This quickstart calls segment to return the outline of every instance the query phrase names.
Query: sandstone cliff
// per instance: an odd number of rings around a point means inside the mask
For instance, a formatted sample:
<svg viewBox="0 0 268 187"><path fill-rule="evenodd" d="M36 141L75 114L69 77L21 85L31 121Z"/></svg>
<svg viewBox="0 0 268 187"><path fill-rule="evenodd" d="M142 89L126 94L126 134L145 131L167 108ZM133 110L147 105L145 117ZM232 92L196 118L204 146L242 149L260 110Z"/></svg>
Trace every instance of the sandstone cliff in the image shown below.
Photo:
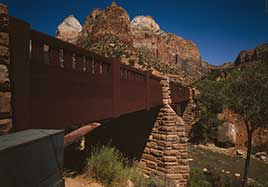
<svg viewBox="0 0 268 187"><path fill-rule="evenodd" d="M181 37L175 35L161 30L160 27L151 16L137 16L132 20L131 24L131 28L133 35L133 44L136 49L140 52L141 56L145 56L146 59L147 54L141 52L144 52L146 48L149 54L150 53L153 58L153 62L148 61L148 64L162 72L174 74L178 75L179 80L185 83L189 83L201 77L207 70L206 64L202 62L200 53L195 43L189 40L186 40ZM163 64L169 65L164 67Z"/></svg>
<svg viewBox="0 0 268 187"><path fill-rule="evenodd" d="M261 60L268 61L268 44L266 43L258 46L254 49L241 51L235 61L236 66L237 65L242 64L247 62L251 62Z"/></svg>
<svg viewBox="0 0 268 187"><path fill-rule="evenodd" d="M78 34L74 33L75 39L67 36L74 31L72 26L66 30L69 32L57 32L57 37L80 46L84 47L93 52L109 57L115 57L121 60L122 63L130 64L143 69L153 69L155 73L159 72L163 74L170 74L172 78L177 80L184 84L189 84L203 76L209 69L209 65L201 60L201 56L196 44L191 41L167 32L163 31L153 18L150 16L137 16L131 21L126 11L115 3L113 3L104 10L98 9L94 9L86 18L86 20Z"/></svg>

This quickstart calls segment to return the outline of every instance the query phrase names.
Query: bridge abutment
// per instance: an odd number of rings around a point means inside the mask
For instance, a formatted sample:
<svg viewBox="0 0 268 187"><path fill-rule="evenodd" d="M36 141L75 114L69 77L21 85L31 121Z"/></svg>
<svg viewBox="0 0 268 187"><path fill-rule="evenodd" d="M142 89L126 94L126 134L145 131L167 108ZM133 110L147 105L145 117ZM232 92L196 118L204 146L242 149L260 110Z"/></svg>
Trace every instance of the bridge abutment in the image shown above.
<svg viewBox="0 0 268 187"><path fill-rule="evenodd" d="M147 175L155 175L164 177L175 184L176 187L186 187L188 182L189 174L189 168L187 146L187 140L186 129L185 124L181 117L179 117L170 105L171 103L169 84L167 80L162 80L162 98L163 104L159 112L148 140L145 147L144 151L140 160L140 165L141 167Z"/></svg>

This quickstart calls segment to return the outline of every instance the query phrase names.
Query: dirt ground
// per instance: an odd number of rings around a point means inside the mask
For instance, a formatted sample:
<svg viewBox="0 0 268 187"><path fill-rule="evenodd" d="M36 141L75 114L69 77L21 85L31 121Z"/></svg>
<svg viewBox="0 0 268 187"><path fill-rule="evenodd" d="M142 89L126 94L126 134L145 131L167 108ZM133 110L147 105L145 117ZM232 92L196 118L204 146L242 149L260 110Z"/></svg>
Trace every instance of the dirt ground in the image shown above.
<svg viewBox="0 0 268 187"><path fill-rule="evenodd" d="M104 186L100 184L95 182L95 181L90 180L83 176L77 176L73 178L71 177L67 177L63 178L65 179L65 187L104 187Z"/></svg>

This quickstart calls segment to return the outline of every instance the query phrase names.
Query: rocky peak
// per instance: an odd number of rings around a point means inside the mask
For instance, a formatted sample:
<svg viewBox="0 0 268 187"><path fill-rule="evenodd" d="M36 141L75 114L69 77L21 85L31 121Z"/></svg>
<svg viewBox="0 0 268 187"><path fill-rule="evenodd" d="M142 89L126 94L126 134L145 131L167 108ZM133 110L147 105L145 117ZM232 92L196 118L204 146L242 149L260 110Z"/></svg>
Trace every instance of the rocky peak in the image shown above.
<svg viewBox="0 0 268 187"><path fill-rule="evenodd" d="M85 24L83 26L83 32L85 35L86 38L92 31L92 28L94 24L98 18L99 16L100 18L101 14L103 14L104 11L98 8L94 9L93 10L86 18Z"/></svg>
<svg viewBox="0 0 268 187"><path fill-rule="evenodd" d="M254 49L249 50L245 50L241 51L235 61L235 64L238 65L247 62L257 61L262 60L268 60L268 44L266 43L258 46Z"/></svg>
<svg viewBox="0 0 268 187"><path fill-rule="evenodd" d="M132 64L136 67L144 69L152 69L159 73L160 72L167 75L176 75L176 79L185 84L189 84L198 79L206 73L208 69L208 65L202 62L200 53L196 44L179 36L163 31L153 18L150 16L137 16L130 22L129 16L125 9L115 3L113 3L104 10L95 9L87 16L81 32L78 35L78 40L75 44L88 49L90 51L108 57L116 57L123 63ZM68 32L61 32L63 34L58 34L58 38L65 37L67 42L70 37L71 38L70 42L74 43ZM63 35L67 33L67 38Z"/></svg>
<svg viewBox="0 0 268 187"><path fill-rule="evenodd" d="M123 40L128 42L132 42L131 41L130 20L128 14L124 9L113 2L111 5L106 8L106 10L94 9L89 16L87 16L85 24L83 28L89 36L92 39L96 39L103 36L108 34L111 35L118 37L118 39Z"/></svg>
<svg viewBox="0 0 268 187"><path fill-rule="evenodd" d="M72 43L76 43L79 35L82 30L82 27L79 21L72 15L71 15L67 17L66 17L61 24L57 27L56 36L56 37L65 41L71 42Z"/></svg>
<svg viewBox="0 0 268 187"><path fill-rule="evenodd" d="M151 16L136 16L131 22L131 29L135 30L152 31L156 32L156 31L160 30L160 27L159 26Z"/></svg>

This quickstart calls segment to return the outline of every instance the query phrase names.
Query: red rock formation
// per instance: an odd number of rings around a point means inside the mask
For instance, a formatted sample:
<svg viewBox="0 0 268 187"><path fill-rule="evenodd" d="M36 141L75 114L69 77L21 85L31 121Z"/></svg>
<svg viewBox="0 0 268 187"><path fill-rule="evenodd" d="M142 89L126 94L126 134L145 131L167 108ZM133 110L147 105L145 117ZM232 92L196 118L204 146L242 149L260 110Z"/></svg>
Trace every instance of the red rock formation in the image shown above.
<svg viewBox="0 0 268 187"><path fill-rule="evenodd" d="M83 28L87 31L89 37L92 39L98 38L108 34L108 35L112 35L116 36L121 40L126 42L131 43L132 41L130 26L130 20L127 12L121 7L116 5L116 3L113 3L103 11L99 9L95 9L86 19L86 22Z"/></svg>
<svg viewBox="0 0 268 187"><path fill-rule="evenodd" d="M156 70L162 73L177 75L180 82L185 83L189 83L201 77L204 73L208 71L208 64L201 61L201 55L195 43L189 40L186 40L174 34L168 33L161 30L160 27L151 16L137 16L130 22L128 14L123 8L113 3L104 10L95 9L86 17L86 21L78 38L78 43L77 44L86 48L93 52L110 57L117 57L123 62L128 63L132 61L136 62L133 64L138 64L142 67Z"/></svg>
<svg viewBox="0 0 268 187"><path fill-rule="evenodd" d="M256 47L256 48L251 50L247 50L241 51L235 61L236 66L237 65L247 62L251 62L261 60L268 61L268 44L263 44Z"/></svg>

